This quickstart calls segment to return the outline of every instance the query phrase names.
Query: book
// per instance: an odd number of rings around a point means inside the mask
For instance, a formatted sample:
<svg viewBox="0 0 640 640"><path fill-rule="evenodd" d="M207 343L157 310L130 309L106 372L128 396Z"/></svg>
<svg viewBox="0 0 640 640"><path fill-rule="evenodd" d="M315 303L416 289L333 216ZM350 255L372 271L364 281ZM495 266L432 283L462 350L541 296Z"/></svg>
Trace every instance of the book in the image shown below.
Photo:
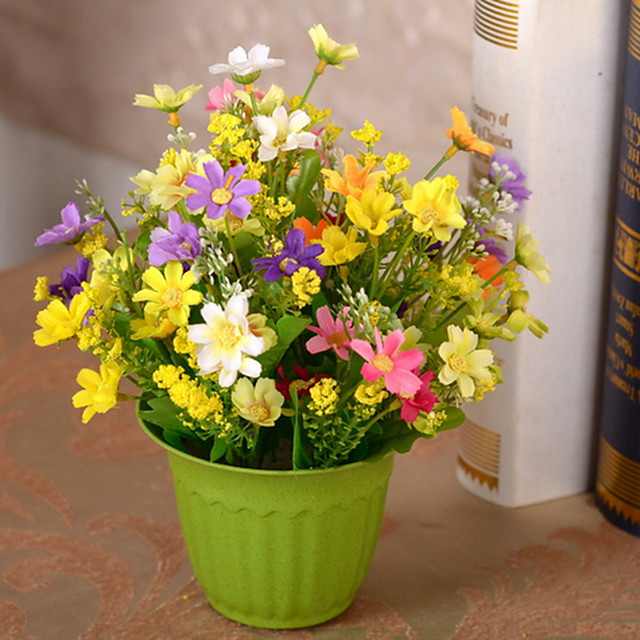
<svg viewBox="0 0 640 640"><path fill-rule="evenodd" d="M587 491L592 483L597 426L598 360L602 338L608 223L605 213L611 204L616 111L619 95L622 21L626 2L617 0L476 0L474 10L471 124L476 134L496 146L496 153L513 157L519 163L533 194L511 221L529 223L551 268L551 285L541 285L529 273L523 276L536 304L528 309L550 327L542 342L529 333L516 343L500 345L499 358L507 380L480 403L467 406L468 422L461 427L456 475L463 486L480 497L504 506L518 507ZM488 173L488 162L474 158L471 169L473 177Z"/></svg>
<svg viewBox="0 0 640 640"><path fill-rule="evenodd" d="M614 212L614 224L609 307L605 344L603 388L599 456L596 480L596 502L605 517L618 526L636 535L640 535L640 0L633 0L630 7L622 94L621 119L616 198Z"/></svg>

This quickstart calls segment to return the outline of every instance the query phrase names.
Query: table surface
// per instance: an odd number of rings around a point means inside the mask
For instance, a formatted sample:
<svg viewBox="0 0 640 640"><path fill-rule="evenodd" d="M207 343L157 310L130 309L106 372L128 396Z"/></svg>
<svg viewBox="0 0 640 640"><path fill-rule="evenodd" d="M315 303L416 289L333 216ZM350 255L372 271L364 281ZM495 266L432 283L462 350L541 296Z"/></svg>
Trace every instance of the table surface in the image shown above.
<svg viewBox="0 0 640 640"><path fill-rule="evenodd" d="M640 539L609 525L598 512L591 493L524 508L506 509L483 501L464 490L453 477L457 432L416 443L411 453L398 457L390 485L382 532L371 569L352 607L337 619L314 628L288 631L259 630L228 621L209 606L195 580L184 550L165 454L141 432L129 407L114 410L83 425L69 398L77 389L74 377L82 366L96 367L94 359L70 344L42 349L33 345L34 315L39 306L31 301L36 275L55 276L75 255L59 250L38 261L0 273L2 308L0 315L0 638L8 640L168 640L283 638L293 640L365 639L370 640L514 640L518 639L633 640L640 638Z"/></svg>

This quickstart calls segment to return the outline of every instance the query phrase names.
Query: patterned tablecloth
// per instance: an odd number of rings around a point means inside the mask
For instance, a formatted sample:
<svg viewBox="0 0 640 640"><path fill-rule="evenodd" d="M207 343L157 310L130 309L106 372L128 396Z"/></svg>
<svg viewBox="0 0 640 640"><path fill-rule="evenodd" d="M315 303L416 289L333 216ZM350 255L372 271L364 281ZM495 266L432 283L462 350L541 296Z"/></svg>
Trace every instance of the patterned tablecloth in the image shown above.
<svg viewBox="0 0 640 640"><path fill-rule="evenodd" d="M589 494L510 511L479 500L459 486L454 477L455 431L430 442L418 442L410 454L397 457L381 537L370 571L353 606L339 618L315 628L282 632L253 629L228 621L209 606L194 578L184 551L165 454L140 431L131 409L117 409L84 425L70 403L78 369L96 363L71 345L41 349L31 343L36 306L31 300L35 275L56 274L73 256L63 251L0 275L0 638L8 640L169 640L282 638L287 640L392 639L458 640L577 639L635 640L640 638L640 540L605 523Z"/></svg>

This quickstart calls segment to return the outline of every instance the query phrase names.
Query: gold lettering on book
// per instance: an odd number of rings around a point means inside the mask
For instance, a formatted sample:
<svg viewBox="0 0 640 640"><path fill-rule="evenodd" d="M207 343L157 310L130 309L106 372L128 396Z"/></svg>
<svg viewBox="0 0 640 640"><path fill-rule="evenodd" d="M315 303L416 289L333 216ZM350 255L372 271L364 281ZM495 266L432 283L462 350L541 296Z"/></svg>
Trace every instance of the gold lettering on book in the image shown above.
<svg viewBox="0 0 640 640"><path fill-rule="evenodd" d="M621 270L624 274L636 281L640 282L640 233L636 232L623 222L620 218L616 217L614 233L614 238L613 261L616 267Z"/></svg>
<svg viewBox="0 0 640 640"><path fill-rule="evenodd" d="M470 119L470 125L475 134L481 138L497 147L501 147L509 150L513 148L513 141L509 134L510 113L493 110L485 105L480 105L472 96L472 104L473 114Z"/></svg>
<svg viewBox="0 0 640 640"><path fill-rule="evenodd" d="M627 397L630 402L638 402L640 398L640 368L638 361L634 357L634 338L640 317L640 305L626 297L614 284L611 291L611 298L615 306L614 317L615 326L605 352L605 375L608 381Z"/></svg>

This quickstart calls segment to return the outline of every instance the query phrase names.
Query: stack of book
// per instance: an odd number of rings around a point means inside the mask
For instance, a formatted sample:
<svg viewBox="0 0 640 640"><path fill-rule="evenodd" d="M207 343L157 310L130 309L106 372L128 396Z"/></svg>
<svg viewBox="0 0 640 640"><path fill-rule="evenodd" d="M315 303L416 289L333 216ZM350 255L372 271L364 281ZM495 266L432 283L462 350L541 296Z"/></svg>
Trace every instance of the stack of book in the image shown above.
<svg viewBox="0 0 640 640"><path fill-rule="evenodd" d="M468 406L468 422L461 428L457 475L461 483L472 492L500 505L516 507L587 491L592 483L599 405L607 264L615 164L622 31L626 3L619 0L475 0L471 121L476 134L496 146L496 153L517 159L533 194L513 220L531 224L552 272L550 286L526 280L536 307L529 310L549 326L550 332L541 342L531 334L513 344L505 343L501 355L506 382L479 404ZM488 172L488 164L474 158L472 170L475 176Z"/></svg>

